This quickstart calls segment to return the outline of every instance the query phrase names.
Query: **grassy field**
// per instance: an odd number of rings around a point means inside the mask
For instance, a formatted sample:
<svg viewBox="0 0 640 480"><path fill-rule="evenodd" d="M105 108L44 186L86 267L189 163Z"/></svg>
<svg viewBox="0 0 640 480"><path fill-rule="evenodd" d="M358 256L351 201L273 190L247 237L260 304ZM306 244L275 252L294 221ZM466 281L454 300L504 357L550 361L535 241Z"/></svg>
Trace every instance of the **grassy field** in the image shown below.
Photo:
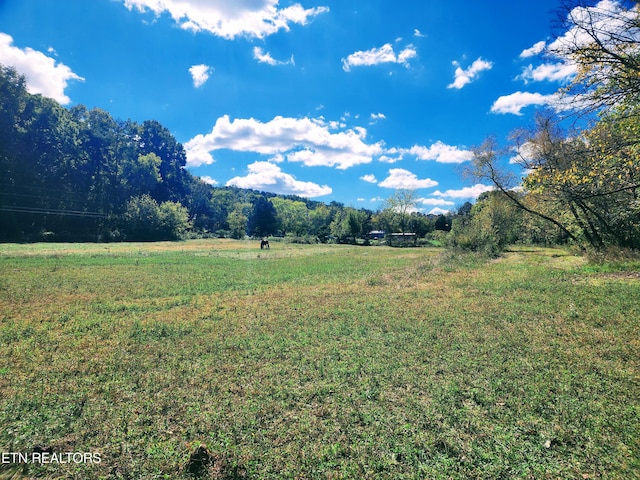
<svg viewBox="0 0 640 480"><path fill-rule="evenodd" d="M218 241L140 244L68 244L0 245L0 455L0 477L141 479L146 478L187 478L198 465L192 454L202 444L207 462L198 473L202 478L505 479L640 479L640 262L593 265L562 250L519 248L494 261L433 248L393 249L385 247L307 246L273 243L270 251L261 251L255 242ZM25 463L9 454L34 452L89 452L94 462Z"/></svg>

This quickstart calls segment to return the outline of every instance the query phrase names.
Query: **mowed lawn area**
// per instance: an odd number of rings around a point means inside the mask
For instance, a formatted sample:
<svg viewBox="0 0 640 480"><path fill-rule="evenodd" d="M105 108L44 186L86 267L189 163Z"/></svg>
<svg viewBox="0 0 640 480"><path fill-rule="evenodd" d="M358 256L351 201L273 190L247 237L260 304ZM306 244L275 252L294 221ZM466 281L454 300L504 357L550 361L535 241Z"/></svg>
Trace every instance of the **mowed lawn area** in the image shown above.
<svg viewBox="0 0 640 480"><path fill-rule="evenodd" d="M273 242L270 250L260 250L258 241L201 240L176 243L0 245L0 454L0 477L75 478L80 479L201 478L504 479L640 479L640 262L593 265L565 250L517 247L495 261L436 248L355 247L336 245L295 245ZM35 452L90 452L98 462L5 463L10 454ZM202 445L203 463L191 455Z"/></svg>

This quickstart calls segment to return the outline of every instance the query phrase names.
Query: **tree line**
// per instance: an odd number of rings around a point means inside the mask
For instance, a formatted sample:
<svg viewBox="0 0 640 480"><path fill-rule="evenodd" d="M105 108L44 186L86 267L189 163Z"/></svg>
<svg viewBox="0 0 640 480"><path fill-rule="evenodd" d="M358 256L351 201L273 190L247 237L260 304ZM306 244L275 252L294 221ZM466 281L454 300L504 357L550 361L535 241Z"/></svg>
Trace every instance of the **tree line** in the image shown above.
<svg viewBox="0 0 640 480"><path fill-rule="evenodd" d="M188 225L188 209L197 181L184 168L186 161L186 152L165 127L154 121L136 122L115 120L105 110L87 108L81 104L67 110L50 98L29 94L26 89L26 79L10 67L0 66L0 226L1 240L25 241L55 238L62 240L113 240L127 237L149 239L153 236L172 238ZM149 229L157 227L153 234L136 224L136 215L150 219Z"/></svg>
<svg viewBox="0 0 640 480"><path fill-rule="evenodd" d="M143 241L179 239L188 236L213 236L237 238L277 235L293 237L301 241L326 241L355 242L366 237L370 230L378 228L390 231L405 227L405 217L349 207L336 202L326 204L295 196L285 196L232 187L214 188L186 171L186 151L166 127L153 120L141 122L115 120L107 111L79 105L66 109L52 99L28 93L25 78L10 67L0 65L0 241ZM422 235L448 224L445 219L413 212L410 227Z"/></svg>

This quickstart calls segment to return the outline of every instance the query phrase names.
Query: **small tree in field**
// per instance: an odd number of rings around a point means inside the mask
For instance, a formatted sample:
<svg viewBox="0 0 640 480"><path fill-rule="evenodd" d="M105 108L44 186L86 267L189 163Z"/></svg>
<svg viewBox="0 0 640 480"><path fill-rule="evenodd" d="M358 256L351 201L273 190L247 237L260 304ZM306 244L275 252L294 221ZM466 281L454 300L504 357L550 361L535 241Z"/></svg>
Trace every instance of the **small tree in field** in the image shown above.
<svg viewBox="0 0 640 480"><path fill-rule="evenodd" d="M415 211L417 206L417 197L415 190L407 189L398 189L393 195L386 200L384 209L388 215L395 218L400 227L402 233L405 234L410 222L409 222L411 213Z"/></svg>
<svg viewBox="0 0 640 480"><path fill-rule="evenodd" d="M260 237L274 234L277 230L277 213L272 203L267 198L260 196L254 200L252 210L248 218L248 226L249 234Z"/></svg>
<svg viewBox="0 0 640 480"><path fill-rule="evenodd" d="M347 241L355 244L358 238L362 237L366 233L365 231L369 221L369 217L367 213L361 210L357 210L348 206L338 214L330 224L331 233L341 241Z"/></svg>
<svg viewBox="0 0 640 480"><path fill-rule="evenodd" d="M160 220L160 234L163 239L174 240L183 239L188 230L192 228L192 224L189 219L188 211L184 206L176 202L169 201L161 203L159 206Z"/></svg>
<svg viewBox="0 0 640 480"><path fill-rule="evenodd" d="M228 215L227 222L231 231L231 236L235 239L242 239L246 236L248 219L245 211L250 209L251 206L247 204L238 204Z"/></svg>

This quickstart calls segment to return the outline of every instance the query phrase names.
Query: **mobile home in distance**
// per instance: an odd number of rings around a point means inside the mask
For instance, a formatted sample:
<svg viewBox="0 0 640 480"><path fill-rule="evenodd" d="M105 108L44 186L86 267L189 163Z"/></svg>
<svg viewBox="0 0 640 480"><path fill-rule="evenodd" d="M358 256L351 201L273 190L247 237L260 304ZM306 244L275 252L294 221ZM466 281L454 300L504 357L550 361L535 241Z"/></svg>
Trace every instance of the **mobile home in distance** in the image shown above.
<svg viewBox="0 0 640 480"><path fill-rule="evenodd" d="M373 230L375 231L370 231L368 235L369 240L381 240L385 238L385 231L381 230Z"/></svg>

